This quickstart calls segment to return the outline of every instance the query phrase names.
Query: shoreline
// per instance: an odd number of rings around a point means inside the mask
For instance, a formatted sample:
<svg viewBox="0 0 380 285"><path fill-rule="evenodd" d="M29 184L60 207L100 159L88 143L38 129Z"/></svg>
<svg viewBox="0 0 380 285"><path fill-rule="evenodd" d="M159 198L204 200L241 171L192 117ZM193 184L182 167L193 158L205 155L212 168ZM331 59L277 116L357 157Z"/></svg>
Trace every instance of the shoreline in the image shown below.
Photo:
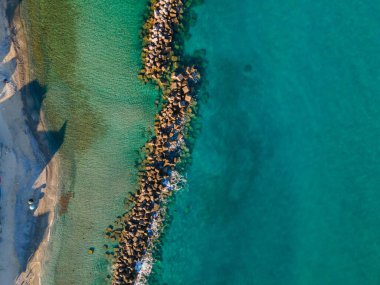
<svg viewBox="0 0 380 285"><path fill-rule="evenodd" d="M47 251L51 235L51 232L57 211L57 206L59 198L59 159L58 155L54 155L45 167L44 171L46 187L44 193L44 199L41 200L35 214L42 215L46 213L49 213L47 228L44 231L44 237L40 243L38 248L28 262L26 271L20 274L16 284L22 284L26 282L31 285L41 285L41 280L43 272L43 266L47 259ZM28 41L26 30L26 25L21 16L21 9L19 5L14 16L13 23L17 27L20 34L16 34L13 40L19 43L21 42L20 48L17 54L19 54L23 63L24 63L22 73L25 77L24 80L31 81L31 52L27 45ZM43 135L38 135L38 132L48 131L45 115L42 109L37 112L39 112L39 119L37 131L34 135L39 144L40 150L44 155L44 159L47 160L49 155L48 143ZM24 91L28 93L27 96L32 96L30 93L30 88ZM30 113L37 110L29 110ZM28 112L27 106L25 112ZM24 108L26 104L24 100ZM34 235L40 234L39 232Z"/></svg>
<svg viewBox="0 0 380 285"><path fill-rule="evenodd" d="M6 161L5 165L0 165L2 196L2 211L7 220L2 226L9 237L0 243L0 249L8 247L10 256L13 262L2 265L4 269L0 275L3 281L20 284L40 285L43 265L46 260L46 251L50 237L51 228L54 221L58 190L58 174L59 162L56 154L49 162L47 155L49 151L45 139L42 135L47 129L43 111L27 104L30 99L32 83L30 71L30 55L27 43L26 27L21 17L20 5L17 5L10 15L2 15L6 31L1 40L8 48L8 53L1 64L12 63L12 73L4 87L11 84L14 92L8 92L0 97L2 132L8 131L8 137L0 142L7 147L8 152L1 158L1 162ZM27 200L33 199L36 209L33 211L29 210ZM3 0L4 11L8 8ZM35 119L31 123L30 118Z"/></svg>

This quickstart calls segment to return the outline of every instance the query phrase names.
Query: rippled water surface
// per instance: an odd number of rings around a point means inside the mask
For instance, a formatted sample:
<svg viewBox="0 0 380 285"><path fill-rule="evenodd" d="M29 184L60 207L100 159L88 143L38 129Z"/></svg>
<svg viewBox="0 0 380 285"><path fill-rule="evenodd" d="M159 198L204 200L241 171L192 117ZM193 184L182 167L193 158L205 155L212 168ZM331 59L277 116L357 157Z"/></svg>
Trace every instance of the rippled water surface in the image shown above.
<svg viewBox="0 0 380 285"><path fill-rule="evenodd" d="M51 247L51 258L43 284L104 284L108 269L102 246L106 241L102 233L116 217L124 211L124 199L128 191L135 191L137 179L135 165L140 147L145 143L156 112L154 101L157 97L157 92L151 87L142 85L137 76L140 66L140 46L139 33L145 10L145 1L127 0L104 1L82 0L71 0L49 1L42 0L25 3L24 12L29 19L29 31L32 43L35 72L41 84L47 88L45 107L48 119L52 128L59 128L67 120L67 130L63 146L60 153L63 172L62 179L63 191L72 193L67 213L60 217L54 229ZM88 247L95 247L94 255L87 255Z"/></svg>

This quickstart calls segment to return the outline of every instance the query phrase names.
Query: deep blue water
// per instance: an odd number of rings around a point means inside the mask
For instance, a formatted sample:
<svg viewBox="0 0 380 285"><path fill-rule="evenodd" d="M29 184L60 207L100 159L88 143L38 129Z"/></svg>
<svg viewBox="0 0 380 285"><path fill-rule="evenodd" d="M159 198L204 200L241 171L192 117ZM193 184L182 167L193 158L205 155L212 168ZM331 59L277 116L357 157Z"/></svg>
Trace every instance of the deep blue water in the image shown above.
<svg viewBox="0 0 380 285"><path fill-rule="evenodd" d="M173 219L163 241L162 260L157 265L156 284L245 284L272 285L380 284L380 52L380 2L371 0L354 1L301 1L209 0L195 9L198 19L191 29L192 36L185 46L189 53L197 49L206 49L208 102L201 105L202 132L197 138L193 154L193 162L188 173L189 187L178 194L170 209Z"/></svg>

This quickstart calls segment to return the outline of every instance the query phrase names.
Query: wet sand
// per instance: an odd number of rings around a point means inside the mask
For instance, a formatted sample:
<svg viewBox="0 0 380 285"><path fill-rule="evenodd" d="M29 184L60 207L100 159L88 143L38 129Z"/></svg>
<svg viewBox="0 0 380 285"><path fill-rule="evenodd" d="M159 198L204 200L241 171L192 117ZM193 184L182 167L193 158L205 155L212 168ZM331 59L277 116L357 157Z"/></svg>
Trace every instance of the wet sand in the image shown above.
<svg viewBox="0 0 380 285"><path fill-rule="evenodd" d="M49 239L51 226L53 222L58 189L58 161L56 156L47 161L46 154L48 150L43 148L46 143L41 135L45 128L44 118L40 110L29 107L25 98L30 95L31 80L27 44L18 7L11 15L12 19L7 19L6 12L6 0L1 0L0 19L0 118L0 156L1 198L0 202L1 232L0 252L9 258L0 260L0 279L2 284L40 284L40 277L46 254L46 249ZM37 209L29 210L28 199L33 199L33 205Z"/></svg>

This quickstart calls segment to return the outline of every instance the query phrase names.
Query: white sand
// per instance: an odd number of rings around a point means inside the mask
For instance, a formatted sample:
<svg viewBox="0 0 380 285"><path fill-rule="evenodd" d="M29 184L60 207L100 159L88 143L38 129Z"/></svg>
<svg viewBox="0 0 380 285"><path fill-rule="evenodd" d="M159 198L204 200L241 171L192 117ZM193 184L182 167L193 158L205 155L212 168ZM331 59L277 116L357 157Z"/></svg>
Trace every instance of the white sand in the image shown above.
<svg viewBox="0 0 380 285"><path fill-rule="evenodd" d="M57 169L55 157L46 168L44 164L44 158L35 139L28 128L23 110L23 104L19 90L25 83L29 82L27 59L25 55L25 43L22 39L21 31L16 33L19 42L17 50L11 42L9 29L5 14L6 0L0 0L0 135L0 175L1 179L0 218L1 225L0 238L0 285L15 284L17 279L17 284L40 284L40 274L44 260L47 243L50 235L49 230L54 217L54 209L57 199ZM27 201L31 198L35 199L38 208L34 211L29 210ZM26 262L32 253L34 253L27 266ZM3 78L7 78L8 82L4 83ZM21 22L15 25L20 28ZM21 60L25 64L20 64Z"/></svg>

